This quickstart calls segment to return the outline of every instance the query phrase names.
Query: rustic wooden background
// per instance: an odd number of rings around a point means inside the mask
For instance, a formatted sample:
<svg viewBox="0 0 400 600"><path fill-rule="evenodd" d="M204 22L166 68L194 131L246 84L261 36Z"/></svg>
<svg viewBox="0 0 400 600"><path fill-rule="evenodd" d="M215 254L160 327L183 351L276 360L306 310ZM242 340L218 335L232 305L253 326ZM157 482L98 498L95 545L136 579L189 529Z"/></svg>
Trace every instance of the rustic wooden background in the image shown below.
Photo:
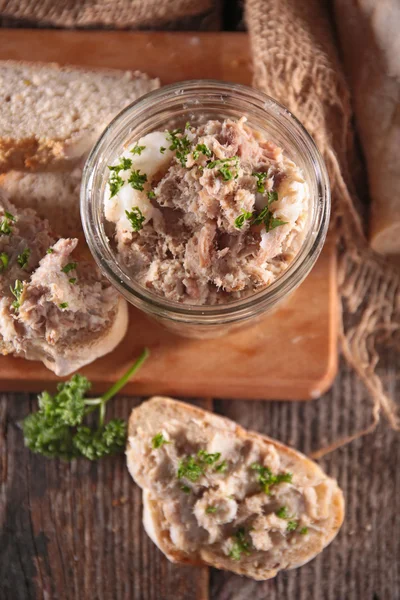
<svg viewBox="0 0 400 600"><path fill-rule="evenodd" d="M215 570L172 566L147 538L141 525L141 494L128 474L123 457L108 459L92 464L83 460L66 463L34 456L24 448L19 422L34 406L35 395L25 394L1 394L0 400L0 600L208 600L262 600L395 600L400 599L400 453L399 439L383 422L376 432L332 453L319 463L329 474L337 478L345 494L347 505L346 519L337 539L318 558L298 570L279 574L276 579L262 583ZM210 407L242 424L292 445L307 454L340 437L351 434L369 424L371 416L371 403L367 392L354 373L343 362L333 388L320 399L308 403L199 400L199 404ZM400 355L388 351L382 354L379 371L390 394L394 397L400 396ZM234 29L241 25L240 1L224 0L224 28ZM120 397L114 400L110 408L113 415L127 417L132 407L142 400ZM35 24L0 18L0 26L34 26ZM206 27L204 19L198 27Z"/></svg>

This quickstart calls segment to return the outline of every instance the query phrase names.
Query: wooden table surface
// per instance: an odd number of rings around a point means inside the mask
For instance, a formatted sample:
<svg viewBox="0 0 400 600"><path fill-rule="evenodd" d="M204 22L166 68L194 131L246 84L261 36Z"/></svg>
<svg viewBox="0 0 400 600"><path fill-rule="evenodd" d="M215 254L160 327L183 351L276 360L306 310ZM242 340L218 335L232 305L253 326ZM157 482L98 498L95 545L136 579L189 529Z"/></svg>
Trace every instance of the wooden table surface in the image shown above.
<svg viewBox="0 0 400 600"><path fill-rule="evenodd" d="M7 600L208 600L262 600L391 600L400 598L400 513L398 499L400 495L400 448L398 438L383 423L375 433L337 451L320 461L321 466L332 476L337 478L345 494L348 514L336 540L317 559L297 570L280 574L273 580L261 583L211 569L172 566L145 535L141 523L141 494L128 474L123 456L92 463L82 460L65 463L33 455L24 447L19 422L32 409L35 396L27 394L0 394L0 600ZM199 403L236 420L241 424L292 445L307 454L336 439L361 429L370 423L371 404L368 394L356 375L343 362L333 388L317 400L308 403L268 402L199 399ZM395 397L400 395L400 356L388 351L382 358L379 369L389 393ZM131 408L143 399L118 397L110 406L113 416L128 417Z"/></svg>

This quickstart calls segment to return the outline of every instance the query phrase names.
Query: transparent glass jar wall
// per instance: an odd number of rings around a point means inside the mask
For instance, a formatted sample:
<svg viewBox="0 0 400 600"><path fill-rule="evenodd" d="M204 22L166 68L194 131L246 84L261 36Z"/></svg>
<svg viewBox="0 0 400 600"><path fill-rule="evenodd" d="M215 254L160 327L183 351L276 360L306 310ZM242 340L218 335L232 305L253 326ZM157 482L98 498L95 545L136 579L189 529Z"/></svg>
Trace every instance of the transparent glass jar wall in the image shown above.
<svg viewBox="0 0 400 600"><path fill-rule="evenodd" d="M90 154L84 170L81 193L81 212L86 238L91 251L101 270L128 301L178 334L193 337L212 337L224 334L234 327L252 323L256 319L276 308L306 277L321 251L327 232L330 210L330 196L329 183L324 163L311 137L293 115L283 106L264 94L248 87L216 81L192 81L171 85L152 92L129 106L116 117L105 130ZM106 234L103 207L104 192L109 176L108 168L122 152L125 147L152 131L169 129L183 126L188 121L195 126L210 119L238 118L247 116L247 124L283 148L284 152L302 169L310 191L310 210L308 230L301 249L287 270L270 286L245 298L222 305L212 306L195 306L169 301L152 293L134 281L110 244Z"/></svg>

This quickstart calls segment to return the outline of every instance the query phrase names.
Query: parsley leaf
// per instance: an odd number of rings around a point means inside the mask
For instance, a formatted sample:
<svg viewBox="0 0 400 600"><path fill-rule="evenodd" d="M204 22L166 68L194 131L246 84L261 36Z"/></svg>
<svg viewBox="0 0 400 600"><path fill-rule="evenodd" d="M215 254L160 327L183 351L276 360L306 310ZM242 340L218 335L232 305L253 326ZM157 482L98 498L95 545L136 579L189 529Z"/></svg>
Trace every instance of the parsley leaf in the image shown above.
<svg viewBox="0 0 400 600"><path fill-rule="evenodd" d="M170 443L170 441L169 443L161 432L159 433L157 433L152 439L152 447L153 449L157 449L161 447L162 445Z"/></svg>
<svg viewBox="0 0 400 600"><path fill-rule="evenodd" d="M304 527L300 529L299 533L302 535L306 535L308 532L308 528L306 527Z"/></svg>
<svg viewBox="0 0 400 600"><path fill-rule="evenodd" d="M139 146L138 143L138 142L136 142L135 146L132 148L130 152L135 155L139 155L140 156L145 148L147 147L143 146Z"/></svg>
<svg viewBox="0 0 400 600"><path fill-rule="evenodd" d="M132 186L132 188L137 190L139 191L143 191L144 189L144 185L147 181L147 175L145 174L141 174L140 170L133 170L130 175L128 179L128 183Z"/></svg>
<svg viewBox="0 0 400 600"><path fill-rule="evenodd" d="M143 224L145 220L145 216L142 214L141 210L137 207L133 207L131 211L125 210L125 213L127 217L131 224L133 231L137 232L141 230L143 228Z"/></svg>
<svg viewBox="0 0 400 600"><path fill-rule="evenodd" d="M0 255L0 273L4 272L4 270L8 267L9 261L9 257L7 253L3 252Z"/></svg>
<svg viewBox="0 0 400 600"><path fill-rule="evenodd" d="M166 149L166 147L162 147L164 146L160 147L160 153L163 154L165 153Z"/></svg>
<svg viewBox="0 0 400 600"><path fill-rule="evenodd" d="M69 262L71 263L67 263L61 270L61 272L67 274L71 271L76 269L77 265L77 263L75 262Z"/></svg>
<svg viewBox="0 0 400 600"><path fill-rule="evenodd" d="M22 423L25 444L31 451L49 457L56 457L68 460L78 457L85 457L92 461L105 456L123 452L126 439L126 423L119 419L112 419L105 425L106 404L113 396L117 394L148 357L149 353L146 349L128 371L101 397L88 399L85 396L92 386L86 377L76 374L69 381L59 384L55 396L44 391L39 397L39 410L26 417ZM97 412L98 421L96 426L90 426L84 423L85 418L93 411Z"/></svg>
<svg viewBox="0 0 400 600"><path fill-rule="evenodd" d="M69 281L70 284L74 285L76 283L77 279L75 278L70 278Z"/></svg>
<svg viewBox="0 0 400 600"><path fill-rule="evenodd" d="M124 184L124 180L122 178L118 173L114 172L113 172L109 180L109 186L111 194L111 198L115 196L117 194Z"/></svg>
<svg viewBox="0 0 400 600"><path fill-rule="evenodd" d="M18 280L16 280L14 285L14 289L11 285L10 288L12 294L13 294L16 299L12 304L12 308L16 311L18 311L20 307L21 302L21 298L23 291L23 285L22 281Z"/></svg>
<svg viewBox="0 0 400 600"><path fill-rule="evenodd" d="M1 222L0 223L0 235L10 235L12 232L12 228L15 222L16 222L16 218L10 213L6 211L5 210L5 215Z"/></svg>
<svg viewBox="0 0 400 600"><path fill-rule="evenodd" d="M241 215L238 216L235 220L235 227L239 229L241 229L246 221L250 221L253 217L253 213L243 210Z"/></svg>
<svg viewBox="0 0 400 600"><path fill-rule="evenodd" d="M291 473L285 473L274 475L270 469L258 463L252 463L251 468L257 472L257 479L266 494L269 495L271 494L271 487L280 483L285 482L291 482L293 477Z"/></svg>
<svg viewBox="0 0 400 600"><path fill-rule="evenodd" d="M195 148L195 150L193 150L193 156L194 160L198 159L200 155L200 153L209 158L211 158L212 154L212 151L204 144L197 144Z"/></svg>
<svg viewBox="0 0 400 600"><path fill-rule="evenodd" d="M196 482L204 473L204 468L199 465L196 461L194 457L190 456L181 460L178 467L177 475L178 479L185 478L192 482Z"/></svg>
<svg viewBox="0 0 400 600"><path fill-rule="evenodd" d="M181 491L182 491L187 494L189 494L191 492L191 488L188 486L184 485L182 486L181 487Z"/></svg>
<svg viewBox="0 0 400 600"><path fill-rule="evenodd" d="M218 509L218 507L212 506L207 506L206 510L205 508L205 513L207 514L211 514L215 513Z"/></svg>
<svg viewBox="0 0 400 600"><path fill-rule="evenodd" d="M147 192L147 197L150 199L155 199L156 197L156 195L154 191L152 189L151 191Z"/></svg>
<svg viewBox="0 0 400 600"><path fill-rule="evenodd" d="M59 307L63 310L67 308L68 308L68 303L66 302L62 302L64 303L60 303Z"/></svg>
<svg viewBox="0 0 400 600"><path fill-rule="evenodd" d="M294 520L290 520L287 525L287 531L290 532L294 531L297 529L298 525L298 521Z"/></svg>
<svg viewBox="0 0 400 600"><path fill-rule="evenodd" d="M223 461L215 466L215 471L220 473L224 473L227 469L228 468L226 460Z"/></svg>
<svg viewBox="0 0 400 600"><path fill-rule="evenodd" d="M251 554L250 546L250 542L246 538L246 533L244 528L240 528L233 536L233 542L229 556L233 560L237 561L241 559L242 554L249 555Z"/></svg>
<svg viewBox="0 0 400 600"><path fill-rule="evenodd" d="M26 248L17 258L17 262L21 268L24 268L28 263L31 251L29 248Z"/></svg>
<svg viewBox="0 0 400 600"><path fill-rule="evenodd" d="M289 519L290 517L288 510L286 506L281 506L276 512L276 514L279 518L284 519Z"/></svg>
<svg viewBox="0 0 400 600"><path fill-rule="evenodd" d="M52 248L48 248L46 252L47 254L51 254L54 253L54 249Z"/></svg>
<svg viewBox="0 0 400 600"><path fill-rule="evenodd" d="M121 171L127 170L131 168L132 166L132 159L124 157L121 157L121 161L118 165L110 166L108 167L110 171L114 172L118 174Z"/></svg>
<svg viewBox="0 0 400 600"><path fill-rule="evenodd" d="M201 463L204 463L208 465L211 465L218 461L221 455L222 454L218 452L216 453L208 453L204 450L200 450L197 454L198 457Z"/></svg>
<svg viewBox="0 0 400 600"><path fill-rule="evenodd" d="M261 193L261 194L265 193L265 182L268 178L268 172L253 172L252 174L257 180L257 192Z"/></svg>
<svg viewBox="0 0 400 600"><path fill-rule="evenodd" d="M176 130L166 132L166 137L169 142L171 142L169 149L176 152L176 157L184 168L186 165L187 156L190 151L190 141L187 135L184 135L184 132L180 129L174 129Z"/></svg>
<svg viewBox="0 0 400 600"><path fill-rule="evenodd" d="M229 158L223 159L218 159L207 163L207 168L212 169L216 167L220 167L218 170L224 181L228 181L233 179L233 178L237 179L238 175L237 171L239 167L239 156L234 156ZM236 172L231 170L232 169L236 169Z"/></svg>

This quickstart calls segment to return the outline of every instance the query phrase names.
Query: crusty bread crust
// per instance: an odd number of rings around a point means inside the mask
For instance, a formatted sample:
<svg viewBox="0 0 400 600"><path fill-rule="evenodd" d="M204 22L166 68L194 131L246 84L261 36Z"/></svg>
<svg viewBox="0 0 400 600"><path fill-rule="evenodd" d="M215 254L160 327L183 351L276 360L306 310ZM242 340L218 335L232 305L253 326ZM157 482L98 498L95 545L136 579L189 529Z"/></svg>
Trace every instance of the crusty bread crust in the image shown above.
<svg viewBox="0 0 400 600"><path fill-rule="evenodd" d="M310 474L319 475L324 479L328 478L318 465L299 452L275 440L257 433L248 431L230 420L194 406L190 405L165 397L154 397L132 411L128 427L128 438L134 435L138 426L146 430L150 427L153 432L162 428L162 424L173 418L183 421L188 421L193 418L202 420L207 419L208 424L217 428L227 430L239 438L244 439L254 438L259 443L273 445L280 455L285 454L298 464L301 469ZM203 548L194 556L190 556L178 550L174 545L162 525L162 516L160 508L160 499L155 497L149 490L143 489L143 520L145 528L151 538L171 562L196 565L206 565L227 570L259 580L265 580L276 576L279 569L271 570L260 568L256 570L249 569L249 565L234 561L228 558L224 559L214 553L211 549ZM285 568L290 569L299 567L311 560L327 546L336 536L342 524L344 517L344 500L342 492L336 484L331 506L332 514L327 528L322 537L308 539L301 551L292 556L288 556L288 564ZM137 459L128 442L127 453L127 466L133 477L133 466Z"/></svg>

